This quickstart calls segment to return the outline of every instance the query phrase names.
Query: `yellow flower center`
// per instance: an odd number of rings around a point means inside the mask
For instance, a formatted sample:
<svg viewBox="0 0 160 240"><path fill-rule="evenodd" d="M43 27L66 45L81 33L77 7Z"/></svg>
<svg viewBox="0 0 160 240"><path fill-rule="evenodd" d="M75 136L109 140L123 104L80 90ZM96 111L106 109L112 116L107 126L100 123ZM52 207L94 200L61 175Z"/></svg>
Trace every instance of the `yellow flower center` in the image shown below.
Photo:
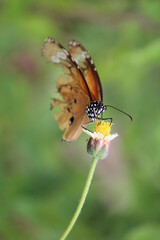
<svg viewBox="0 0 160 240"><path fill-rule="evenodd" d="M101 121L100 124L97 120L96 122L96 126L93 131L94 132L98 133L98 132L102 134L103 134L104 137L107 136L111 135L110 134L112 123L108 122Z"/></svg>

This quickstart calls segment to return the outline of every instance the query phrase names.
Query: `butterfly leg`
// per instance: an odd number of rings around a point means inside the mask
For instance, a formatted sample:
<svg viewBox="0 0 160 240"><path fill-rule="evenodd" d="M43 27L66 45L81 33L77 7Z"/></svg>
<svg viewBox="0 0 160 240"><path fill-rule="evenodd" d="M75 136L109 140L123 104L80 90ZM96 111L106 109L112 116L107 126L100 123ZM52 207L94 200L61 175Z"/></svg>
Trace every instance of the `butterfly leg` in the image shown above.
<svg viewBox="0 0 160 240"><path fill-rule="evenodd" d="M113 122L113 118L96 118L99 120L110 120L110 124L111 123Z"/></svg>

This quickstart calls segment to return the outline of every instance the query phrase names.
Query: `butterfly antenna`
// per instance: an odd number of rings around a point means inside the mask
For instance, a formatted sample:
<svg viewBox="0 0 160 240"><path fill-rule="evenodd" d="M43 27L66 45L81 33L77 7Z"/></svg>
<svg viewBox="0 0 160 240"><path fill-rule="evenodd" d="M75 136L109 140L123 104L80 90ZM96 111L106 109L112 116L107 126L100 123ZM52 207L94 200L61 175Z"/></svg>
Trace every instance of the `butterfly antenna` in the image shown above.
<svg viewBox="0 0 160 240"><path fill-rule="evenodd" d="M106 107L110 107L117 110L122 113L126 115L130 118L131 121L133 121L133 120L132 116L125 112L115 107L110 105L106 105Z"/></svg>

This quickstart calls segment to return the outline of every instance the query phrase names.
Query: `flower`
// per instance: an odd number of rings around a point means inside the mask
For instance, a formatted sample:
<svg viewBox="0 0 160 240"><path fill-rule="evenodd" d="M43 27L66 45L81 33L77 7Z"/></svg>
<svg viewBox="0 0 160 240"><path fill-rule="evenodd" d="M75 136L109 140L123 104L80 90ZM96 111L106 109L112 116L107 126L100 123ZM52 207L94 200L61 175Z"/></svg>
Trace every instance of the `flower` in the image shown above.
<svg viewBox="0 0 160 240"><path fill-rule="evenodd" d="M102 121L100 122L96 121L96 126L92 132L85 128L83 128L83 131L91 137L88 142L87 147L87 151L91 156L103 159L108 155L109 146L111 141L119 135L117 133L113 134L110 134L112 123Z"/></svg>

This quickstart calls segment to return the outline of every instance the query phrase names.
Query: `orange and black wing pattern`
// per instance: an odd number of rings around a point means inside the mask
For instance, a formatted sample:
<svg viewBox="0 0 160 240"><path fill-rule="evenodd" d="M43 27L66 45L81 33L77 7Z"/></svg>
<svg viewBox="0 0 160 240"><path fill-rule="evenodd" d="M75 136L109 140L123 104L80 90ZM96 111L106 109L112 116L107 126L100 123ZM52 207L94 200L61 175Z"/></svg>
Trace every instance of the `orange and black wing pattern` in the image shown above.
<svg viewBox="0 0 160 240"><path fill-rule="evenodd" d="M86 124L89 120L86 114L86 106L90 105L91 98L91 94L89 90L88 85L79 67L74 59L66 49L56 41L51 38L47 38L44 43L42 50L42 56L44 56L50 61L54 64L56 64L61 67L63 71L63 75L58 78L57 83L57 89L62 99L54 99L51 105L51 109L57 106L61 107L60 108L60 113L53 116L58 120L60 129L65 131L62 139L66 141L74 141L78 138L82 131L82 127L81 126Z"/></svg>
<svg viewBox="0 0 160 240"><path fill-rule="evenodd" d="M78 41L72 40L69 43L69 51L72 57L73 57L80 68L87 83L91 94L92 100L93 101L100 100L98 101L103 102L103 95L101 83L96 69L92 59L90 55L86 50Z"/></svg>

